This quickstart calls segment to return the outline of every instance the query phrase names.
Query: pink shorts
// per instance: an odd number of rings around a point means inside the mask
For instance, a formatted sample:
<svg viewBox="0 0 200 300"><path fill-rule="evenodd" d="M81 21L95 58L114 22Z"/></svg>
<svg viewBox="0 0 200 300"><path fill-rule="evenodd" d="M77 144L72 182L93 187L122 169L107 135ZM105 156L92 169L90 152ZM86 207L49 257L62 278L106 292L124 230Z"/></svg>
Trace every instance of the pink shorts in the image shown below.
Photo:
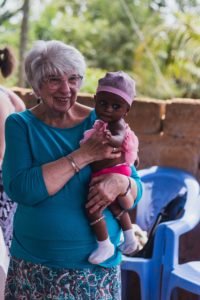
<svg viewBox="0 0 200 300"><path fill-rule="evenodd" d="M121 165L117 165L112 167L105 168L99 171L92 173L92 177L96 177L104 174L115 173L124 174L122 175L130 176L132 172L131 167L129 165L125 164L119 164Z"/></svg>

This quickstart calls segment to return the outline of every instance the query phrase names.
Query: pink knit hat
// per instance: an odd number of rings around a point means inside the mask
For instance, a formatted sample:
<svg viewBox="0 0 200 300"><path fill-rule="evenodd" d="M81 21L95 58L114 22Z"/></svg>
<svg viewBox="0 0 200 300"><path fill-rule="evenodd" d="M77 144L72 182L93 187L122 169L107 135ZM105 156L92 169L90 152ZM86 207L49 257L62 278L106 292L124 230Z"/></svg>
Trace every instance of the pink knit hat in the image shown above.
<svg viewBox="0 0 200 300"><path fill-rule="evenodd" d="M132 103L136 94L135 87L135 82L129 75L122 71L119 71L115 72L107 72L104 78L99 79L98 84L97 93L102 91L106 92L110 92L112 93L120 96L131 106Z"/></svg>

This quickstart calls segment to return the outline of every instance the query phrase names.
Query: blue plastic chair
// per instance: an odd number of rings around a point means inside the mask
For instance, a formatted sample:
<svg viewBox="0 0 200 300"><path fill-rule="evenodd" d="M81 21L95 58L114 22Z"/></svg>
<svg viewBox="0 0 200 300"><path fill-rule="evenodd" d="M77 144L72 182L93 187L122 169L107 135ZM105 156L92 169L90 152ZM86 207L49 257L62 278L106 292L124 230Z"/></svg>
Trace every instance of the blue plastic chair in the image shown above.
<svg viewBox="0 0 200 300"><path fill-rule="evenodd" d="M173 270L170 275L167 291L162 290L164 291L162 292L166 293L166 297L165 298L169 300L171 299L172 292L176 287L181 288L187 291L200 296L200 261L193 261L184 264L175 266Z"/></svg>
<svg viewBox="0 0 200 300"><path fill-rule="evenodd" d="M168 222L164 224L165 228L165 236L166 242L163 256L163 260L162 264L163 266L162 289L162 300L169 300L171 296L173 290L178 287L195 294L200 295L200 261L196 261L188 262L183 264L179 264L179 239L181 235L191 230L199 223L200 219L200 206L199 185L197 181L190 176L185 177L185 181L188 193L187 200L185 207L185 212L181 219L177 222ZM175 297L176 300L176 294Z"/></svg>
<svg viewBox="0 0 200 300"><path fill-rule="evenodd" d="M191 195L194 187L195 198L199 192L199 185L193 176L186 172L177 168L159 167L154 167L141 170L138 172L141 177L143 185L143 194L142 198L138 204L137 207L136 223L144 230L149 232L156 219L157 215L161 209L180 193L181 189L185 188L188 190L186 203L191 201ZM131 271L136 272L140 280L141 300L160 300L162 292L162 280L163 256L166 249L165 240L166 224L170 222L166 222L159 225L157 228L155 236L153 253L151 258L123 257L121 268L122 270L122 299L126 300L128 291L126 289L126 271ZM181 221L177 220L172 222L177 224Z"/></svg>

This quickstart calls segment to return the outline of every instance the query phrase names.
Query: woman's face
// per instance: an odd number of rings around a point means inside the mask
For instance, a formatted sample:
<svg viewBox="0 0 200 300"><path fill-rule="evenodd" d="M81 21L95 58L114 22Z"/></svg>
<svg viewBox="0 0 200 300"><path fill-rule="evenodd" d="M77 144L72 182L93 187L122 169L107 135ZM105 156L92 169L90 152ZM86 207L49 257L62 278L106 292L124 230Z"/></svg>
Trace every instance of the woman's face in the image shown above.
<svg viewBox="0 0 200 300"><path fill-rule="evenodd" d="M79 75L72 73L74 74L68 75L59 76L57 75L52 75L47 78L43 80L40 90L40 96L44 104L50 109L56 112L58 112L63 113L67 111L72 107L75 102L77 98L77 94L79 90L82 77Z"/></svg>

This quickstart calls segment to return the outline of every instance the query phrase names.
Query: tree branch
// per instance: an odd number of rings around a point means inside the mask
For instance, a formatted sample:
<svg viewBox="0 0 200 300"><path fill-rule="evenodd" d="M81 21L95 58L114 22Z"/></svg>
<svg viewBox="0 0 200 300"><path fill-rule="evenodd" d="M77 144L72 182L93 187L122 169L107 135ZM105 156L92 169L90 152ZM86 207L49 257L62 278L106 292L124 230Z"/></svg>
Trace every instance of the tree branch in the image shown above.
<svg viewBox="0 0 200 300"><path fill-rule="evenodd" d="M19 12L22 11L23 7L22 5L21 7L16 10L12 12L7 11L3 13L0 17L0 25L4 24L2 23L9 19L15 15ZM3 1L6 2L6 0ZM2 8L2 5L1 6Z"/></svg>

